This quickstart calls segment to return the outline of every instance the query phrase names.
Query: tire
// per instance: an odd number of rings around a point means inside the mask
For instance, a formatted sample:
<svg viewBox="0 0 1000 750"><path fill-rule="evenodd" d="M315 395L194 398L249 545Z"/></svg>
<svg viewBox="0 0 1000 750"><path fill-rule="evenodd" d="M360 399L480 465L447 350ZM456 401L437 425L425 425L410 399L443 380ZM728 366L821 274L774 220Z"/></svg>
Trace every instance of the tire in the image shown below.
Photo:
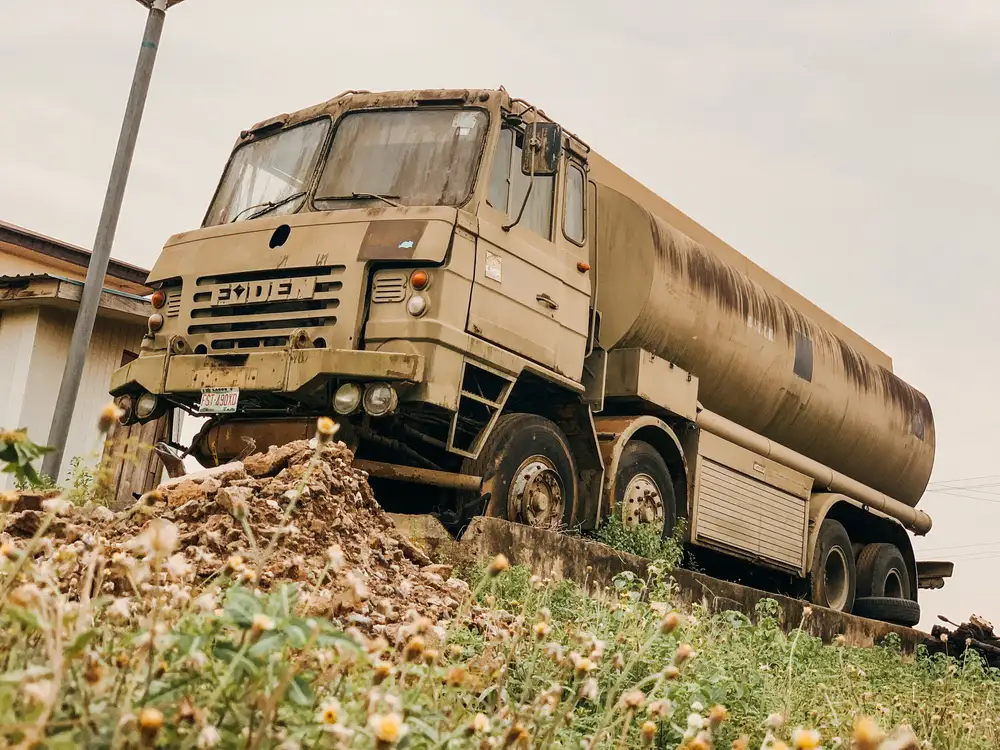
<svg viewBox="0 0 1000 750"><path fill-rule="evenodd" d="M662 513L661 535L666 538L672 536L676 522L676 502L672 478L663 457L649 444L643 441L635 440L627 444L621 454L615 478L615 511L620 514L623 522L627 525L651 521L639 515L648 509L655 513L655 504L658 499ZM643 500L626 502L626 496L631 489L632 499L643 491L656 493L652 508ZM634 520L626 516L627 510L632 510L635 515Z"/></svg>
<svg viewBox="0 0 1000 750"><path fill-rule="evenodd" d="M466 524L474 515L485 515L543 528L571 527L575 515L578 491L576 466L566 437L554 422L539 416L522 413L511 413L500 417L476 459L465 459L461 472L484 477L480 493L460 493L463 520Z"/></svg>
<svg viewBox="0 0 1000 750"><path fill-rule="evenodd" d="M919 604L915 601L893 597L873 597L859 597L855 600L853 614L858 616L908 627L916 626L919 622L921 614Z"/></svg>
<svg viewBox="0 0 1000 750"><path fill-rule="evenodd" d="M835 520L827 518L821 525L815 545L810 584L810 599L814 604L847 613L851 612L855 601L857 584L857 571L850 538L842 524Z"/></svg>
<svg viewBox="0 0 1000 750"><path fill-rule="evenodd" d="M909 574L905 559L898 547L889 543L872 543L862 548L856 563L858 580L857 587L857 597L871 597L911 599L911 592Z"/></svg>

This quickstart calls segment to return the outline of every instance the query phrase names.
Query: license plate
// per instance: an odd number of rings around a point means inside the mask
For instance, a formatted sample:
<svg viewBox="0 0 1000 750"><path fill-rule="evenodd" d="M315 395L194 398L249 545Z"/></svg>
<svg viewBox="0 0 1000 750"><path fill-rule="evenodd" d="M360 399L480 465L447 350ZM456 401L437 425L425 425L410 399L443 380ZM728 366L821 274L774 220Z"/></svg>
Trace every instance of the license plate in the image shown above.
<svg viewBox="0 0 1000 750"><path fill-rule="evenodd" d="M236 411L239 398L239 388L203 388L202 391L201 401L198 408L199 413L205 414L224 413L232 413Z"/></svg>

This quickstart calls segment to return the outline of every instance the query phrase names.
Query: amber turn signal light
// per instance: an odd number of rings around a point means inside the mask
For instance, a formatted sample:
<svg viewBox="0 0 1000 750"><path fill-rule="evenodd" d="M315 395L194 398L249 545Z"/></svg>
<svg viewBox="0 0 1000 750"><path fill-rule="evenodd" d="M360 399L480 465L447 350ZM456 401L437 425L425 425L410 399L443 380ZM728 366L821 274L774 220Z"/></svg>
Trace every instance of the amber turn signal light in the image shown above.
<svg viewBox="0 0 1000 750"><path fill-rule="evenodd" d="M422 270L417 270L412 272L410 279L411 286L415 289L420 290L426 287L429 280L427 272Z"/></svg>
<svg viewBox="0 0 1000 750"><path fill-rule="evenodd" d="M152 293L151 300L152 306L157 309L162 308L165 303L166 297L164 290L157 290Z"/></svg>
<svg viewBox="0 0 1000 750"><path fill-rule="evenodd" d="M577 263L577 268L579 272L584 273L590 270L591 268L590 264L582 261Z"/></svg>

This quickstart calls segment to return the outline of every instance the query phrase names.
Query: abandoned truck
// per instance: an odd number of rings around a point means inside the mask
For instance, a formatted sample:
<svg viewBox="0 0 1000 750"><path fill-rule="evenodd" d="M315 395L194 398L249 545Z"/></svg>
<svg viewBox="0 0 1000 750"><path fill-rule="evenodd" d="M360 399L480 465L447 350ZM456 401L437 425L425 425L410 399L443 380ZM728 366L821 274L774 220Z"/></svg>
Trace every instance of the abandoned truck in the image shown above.
<svg viewBox="0 0 1000 750"><path fill-rule="evenodd" d="M500 90L350 91L315 107L269 119L240 134L200 229L171 236L149 276L154 309L139 357L115 372L112 387L127 424L155 419L171 407L210 417L188 450L205 466L226 462L250 450L311 436L317 415L335 415L361 466L381 485L380 500L406 512L433 512L458 533L477 513L543 527L593 529L614 513L628 526L652 525L666 536L678 527L688 547L731 570L750 570L797 587L817 605L902 624L918 622L917 586L940 586L945 574L917 565L908 533L926 534L932 520L916 507L930 477L935 451L935 423L926 397L892 373L891 358L617 168L537 108Z"/></svg>

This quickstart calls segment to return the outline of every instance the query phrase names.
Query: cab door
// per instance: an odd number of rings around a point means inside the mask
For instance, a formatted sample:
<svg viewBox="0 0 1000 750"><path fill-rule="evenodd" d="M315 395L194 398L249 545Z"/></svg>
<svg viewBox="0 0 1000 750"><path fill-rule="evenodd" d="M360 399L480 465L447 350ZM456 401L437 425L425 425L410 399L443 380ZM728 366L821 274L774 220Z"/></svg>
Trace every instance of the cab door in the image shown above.
<svg viewBox="0 0 1000 750"><path fill-rule="evenodd" d="M556 226L555 198L558 176L535 176L534 183L520 169L523 134L516 129L504 128L501 132L489 184L487 202L481 205L474 280L467 327L470 333L575 379L580 379L580 372L566 366L575 358L563 355L567 346L575 345L565 337L579 338L580 362L585 344L587 320L586 312L576 321L580 294L565 282L570 273L575 273L576 260L554 241ZM522 205L524 209L519 222L508 231L502 229L517 217ZM582 326L583 334L573 333Z"/></svg>

